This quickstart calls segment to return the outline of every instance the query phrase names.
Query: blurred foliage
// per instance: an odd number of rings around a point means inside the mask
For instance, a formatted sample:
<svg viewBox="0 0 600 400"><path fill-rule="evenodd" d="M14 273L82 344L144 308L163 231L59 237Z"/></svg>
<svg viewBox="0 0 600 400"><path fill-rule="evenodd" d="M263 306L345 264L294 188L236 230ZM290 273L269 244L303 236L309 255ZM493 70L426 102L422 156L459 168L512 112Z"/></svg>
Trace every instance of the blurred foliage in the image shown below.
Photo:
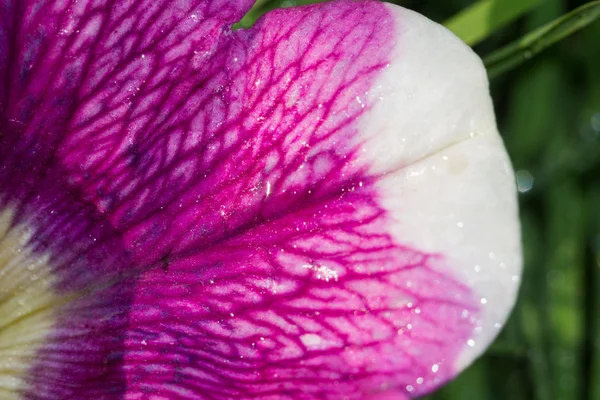
<svg viewBox="0 0 600 400"><path fill-rule="evenodd" d="M485 354L455 380L427 399L436 400L600 400L600 20L534 57L527 57L519 67L494 77L491 86L499 125L517 174L525 256L523 283L517 304L500 336ZM473 50L484 57L584 4L581 0L449 0L442 1L400 0L391 2L413 9L439 22L448 21L447 25L470 43L478 43ZM239 24L247 27L263 12L275 8L315 2L319 0L260 0L255 10Z"/></svg>
<svg viewBox="0 0 600 400"><path fill-rule="evenodd" d="M444 22L444 25L471 46L478 43L488 37L491 33L513 21L540 4L542 0L481 0L472 4L453 16L448 20Z"/></svg>
<svg viewBox="0 0 600 400"><path fill-rule="evenodd" d="M484 61L490 78L492 79L516 67L556 43L600 19L600 0L596 0L568 12L549 22L489 55L485 56ZM451 19L451 25L445 25L461 36L472 37L460 32L467 30L464 26L471 21L467 18L461 19ZM489 33L493 32L494 25L488 23L486 27Z"/></svg>

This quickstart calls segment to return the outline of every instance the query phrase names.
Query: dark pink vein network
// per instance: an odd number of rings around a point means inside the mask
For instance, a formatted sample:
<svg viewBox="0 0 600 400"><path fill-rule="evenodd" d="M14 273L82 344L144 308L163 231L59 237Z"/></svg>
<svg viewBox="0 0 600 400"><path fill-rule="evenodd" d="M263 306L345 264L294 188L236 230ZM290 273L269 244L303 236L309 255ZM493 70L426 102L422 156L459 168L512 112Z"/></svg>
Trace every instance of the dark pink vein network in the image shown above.
<svg viewBox="0 0 600 400"><path fill-rule="evenodd" d="M78 295L59 312L56 327L32 367L24 399L240 399L275 400L400 399L425 394L453 377L455 363L473 329L473 315L478 311L470 289L451 276L444 254L430 254L397 241L389 232L392 221L383 207L369 163L360 155L362 144L358 121L367 118L371 105L363 100L389 62L398 40L397 21L382 2L345 0L270 12L250 30L230 31L252 4L250 0L61 0L5 0L0 6L0 198L2 206L18 205L18 219L35 226L34 250L51 252L57 294Z"/></svg>

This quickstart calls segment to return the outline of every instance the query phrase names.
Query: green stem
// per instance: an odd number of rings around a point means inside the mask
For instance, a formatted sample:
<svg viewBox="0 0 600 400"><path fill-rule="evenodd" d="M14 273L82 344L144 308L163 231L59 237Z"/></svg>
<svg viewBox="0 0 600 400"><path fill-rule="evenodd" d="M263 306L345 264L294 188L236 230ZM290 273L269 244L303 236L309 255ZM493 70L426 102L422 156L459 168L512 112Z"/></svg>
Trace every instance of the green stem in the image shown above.
<svg viewBox="0 0 600 400"><path fill-rule="evenodd" d="M519 39L505 47L495 51L484 59L484 63L487 67L490 78L493 78L512 69L531 58L550 46L597 20L600 16L600 0L596 0L586 4L564 15Z"/></svg>

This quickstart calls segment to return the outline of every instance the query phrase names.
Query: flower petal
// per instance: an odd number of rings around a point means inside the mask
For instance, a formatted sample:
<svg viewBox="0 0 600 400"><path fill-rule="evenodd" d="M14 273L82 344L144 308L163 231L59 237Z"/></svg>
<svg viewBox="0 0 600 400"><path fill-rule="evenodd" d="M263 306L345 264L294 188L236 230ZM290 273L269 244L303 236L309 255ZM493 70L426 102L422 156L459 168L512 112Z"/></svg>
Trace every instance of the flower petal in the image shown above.
<svg viewBox="0 0 600 400"><path fill-rule="evenodd" d="M513 170L497 130L485 70L479 58L461 41L442 27L411 11L397 7L389 7L398 22L397 40L389 67L380 75L365 98L373 107L361 120L359 137L364 138L363 150L373 174L381 176L376 185L380 196L380 203L394 222L390 231L395 240L425 251L441 253L447 258L453 275L473 289L481 310L476 319L476 328L456 366L461 370L484 350L499 331L513 305L520 280L522 260L519 222Z"/></svg>
<svg viewBox="0 0 600 400"><path fill-rule="evenodd" d="M33 256L47 261L51 283L36 290L52 295L50 327L38 336L44 345L29 347L40 357L24 379L27 398L202 398L313 399L406 397L427 393L452 377L490 341L511 305L520 264L515 201L508 161L498 139L483 71L475 57L446 31L412 13L374 1L341 1L269 13L252 30L230 32L229 27L251 6L248 1L109 2L108 1L7 3L0 31L0 50L8 62L3 68L15 83L2 85L0 197L12 232L30 228L33 233L23 245ZM430 197L441 189L447 194L434 203ZM448 228L460 221L466 229Z"/></svg>

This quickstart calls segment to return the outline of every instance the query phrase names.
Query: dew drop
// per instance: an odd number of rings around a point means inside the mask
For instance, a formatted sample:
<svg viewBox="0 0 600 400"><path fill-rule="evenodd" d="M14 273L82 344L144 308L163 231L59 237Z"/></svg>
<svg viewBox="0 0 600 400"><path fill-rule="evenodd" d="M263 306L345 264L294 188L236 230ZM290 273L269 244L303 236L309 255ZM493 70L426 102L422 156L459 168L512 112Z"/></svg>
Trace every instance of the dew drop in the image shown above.
<svg viewBox="0 0 600 400"><path fill-rule="evenodd" d="M526 170L520 170L516 172L516 176L517 188L520 193L526 193L530 191L533 187L534 182L534 178L532 174Z"/></svg>
<svg viewBox="0 0 600 400"><path fill-rule="evenodd" d="M311 333L308 333L301 336L300 337L301 342L307 347L310 348L314 348L319 347L322 343L322 339L319 335Z"/></svg>

